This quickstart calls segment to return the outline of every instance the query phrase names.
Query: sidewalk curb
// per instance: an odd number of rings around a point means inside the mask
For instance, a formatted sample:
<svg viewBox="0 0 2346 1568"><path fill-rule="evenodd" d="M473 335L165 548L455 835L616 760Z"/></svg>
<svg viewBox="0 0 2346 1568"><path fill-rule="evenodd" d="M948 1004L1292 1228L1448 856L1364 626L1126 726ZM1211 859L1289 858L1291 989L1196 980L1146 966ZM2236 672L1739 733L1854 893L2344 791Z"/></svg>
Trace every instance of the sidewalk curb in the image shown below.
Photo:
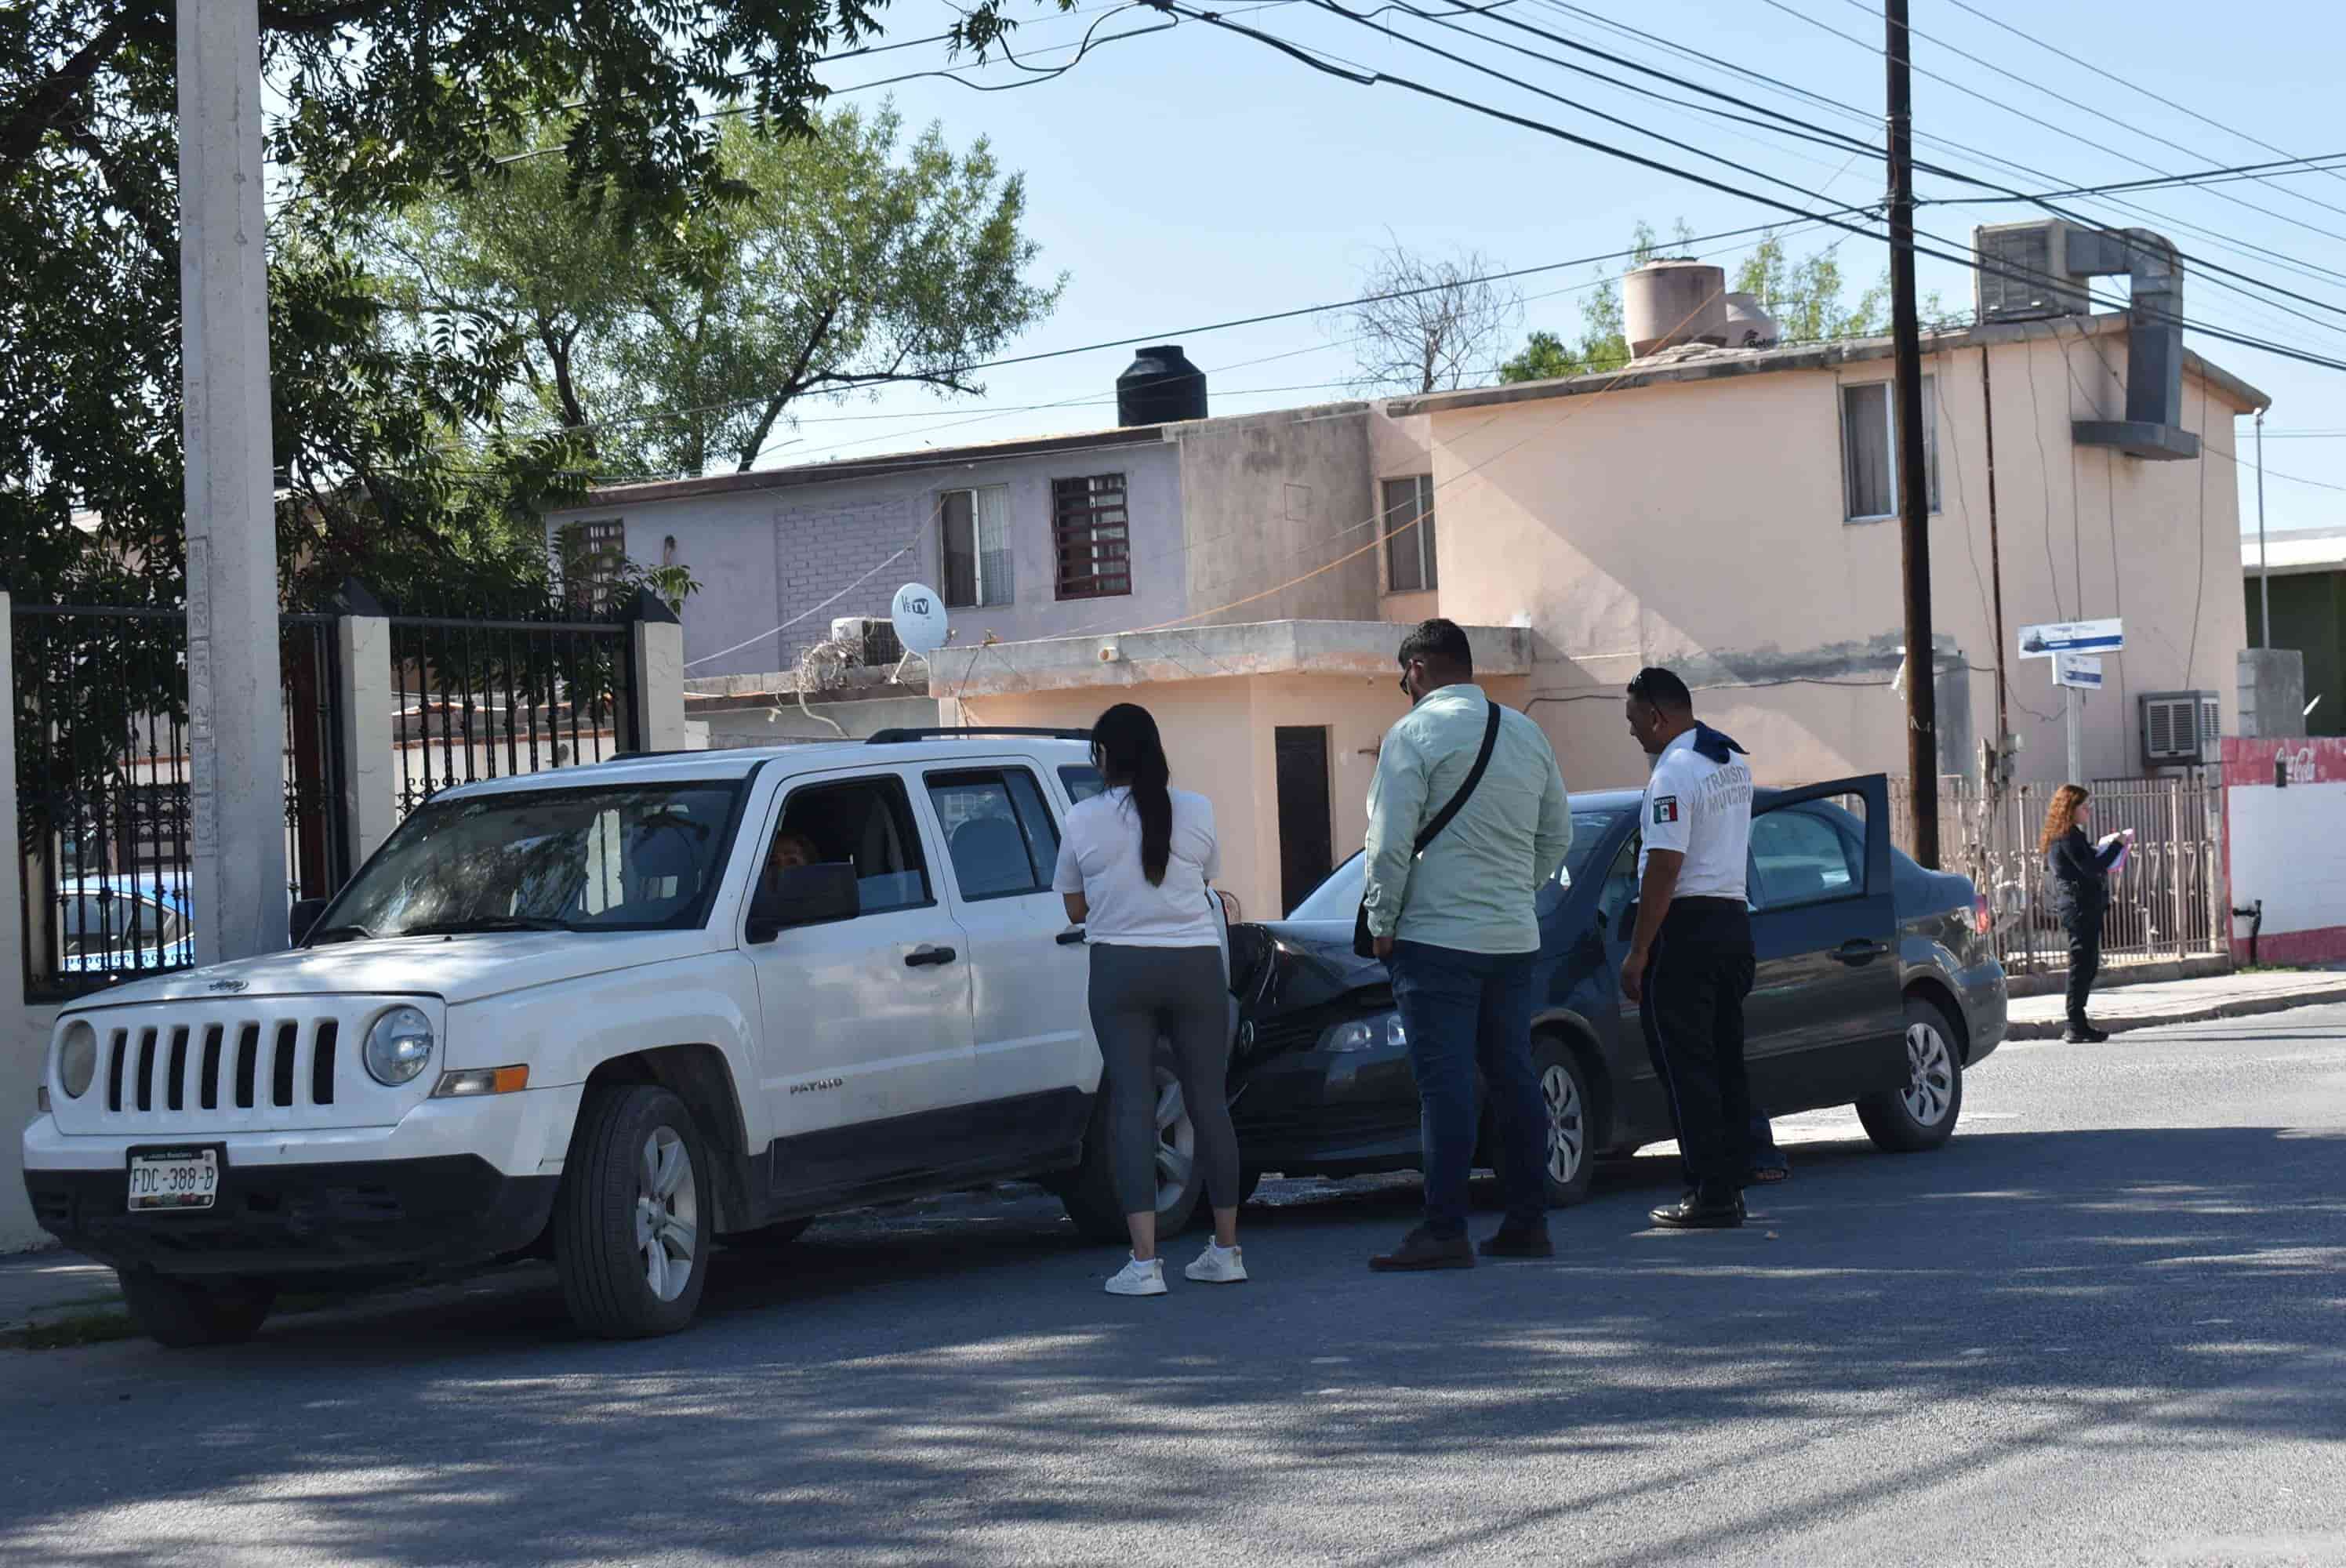
<svg viewBox="0 0 2346 1568"><path fill-rule="evenodd" d="M2346 1002L2346 983L2314 990L2211 1003L2156 1013L2096 1019L2096 1026L2115 1036L2137 1030L2270 1014L2309 1006ZM2055 1021L2044 1023L2013 1022L2006 1030L2008 1042L2058 1040L2066 1031L2066 1023Z"/></svg>

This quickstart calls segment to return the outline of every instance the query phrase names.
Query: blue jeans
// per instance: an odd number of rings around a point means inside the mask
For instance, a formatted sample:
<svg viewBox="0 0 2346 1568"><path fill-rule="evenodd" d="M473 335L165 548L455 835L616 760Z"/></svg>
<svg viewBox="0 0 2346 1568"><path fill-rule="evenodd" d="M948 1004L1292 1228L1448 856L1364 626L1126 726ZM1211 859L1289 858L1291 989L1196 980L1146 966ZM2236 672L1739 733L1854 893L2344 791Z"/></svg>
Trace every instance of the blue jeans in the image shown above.
<svg viewBox="0 0 2346 1568"><path fill-rule="evenodd" d="M1400 941L1389 962L1396 1001L1407 1033L1411 1064L1421 1099L1426 1228L1437 1237L1453 1238L1466 1230L1469 1185L1477 1139L1475 1075L1479 1064L1499 1145L1495 1156L1505 1196L1507 1222L1512 1226L1545 1226L1547 1115L1530 1054L1530 1030L1539 965L1537 953L1489 955Z"/></svg>

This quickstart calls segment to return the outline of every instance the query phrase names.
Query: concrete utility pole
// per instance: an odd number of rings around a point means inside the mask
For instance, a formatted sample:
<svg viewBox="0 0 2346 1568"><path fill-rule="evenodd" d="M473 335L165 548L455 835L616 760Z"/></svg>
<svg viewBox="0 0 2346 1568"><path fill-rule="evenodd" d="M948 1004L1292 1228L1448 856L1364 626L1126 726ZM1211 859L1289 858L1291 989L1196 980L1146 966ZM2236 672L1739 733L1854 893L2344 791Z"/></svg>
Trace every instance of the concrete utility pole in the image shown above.
<svg viewBox="0 0 2346 1568"><path fill-rule="evenodd" d="M2270 650L2271 644L2269 557L2268 554L2264 499L2264 468L2262 452L2262 431L2266 411L2259 409L2255 415L2255 429L2257 468L2257 490L2259 570L2260 615L2259 648Z"/></svg>
<svg viewBox="0 0 2346 1568"><path fill-rule="evenodd" d="M1921 361L1914 254L1910 49L1907 0L1885 0L1887 138L1898 474L1903 584L1905 646L1908 650L1908 765L1912 789L1915 860L1929 869L1940 866L1934 648L1929 551L1929 500L1921 392Z"/></svg>
<svg viewBox="0 0 2346 1568"><path fill-rule="evenodd" d="M257 0L203 0L177 6L177 77L181 238L188 644L194 945L199 964L274 951L286 946L288 905L285 839L284 723L279 652Z"/></svg>

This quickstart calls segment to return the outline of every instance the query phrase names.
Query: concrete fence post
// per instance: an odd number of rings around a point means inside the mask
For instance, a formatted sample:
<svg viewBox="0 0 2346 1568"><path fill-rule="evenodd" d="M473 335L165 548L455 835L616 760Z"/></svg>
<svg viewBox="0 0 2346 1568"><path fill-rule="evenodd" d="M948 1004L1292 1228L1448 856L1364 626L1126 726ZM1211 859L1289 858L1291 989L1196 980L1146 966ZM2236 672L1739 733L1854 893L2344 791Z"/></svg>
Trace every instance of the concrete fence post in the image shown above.
<svg viewBox="0 0 2346 1568"><path fill-rule="evenodd" d="M18 1133L34 1116L54 1013L28 1009L24 993L25 958L23 922L22 838L17 798L11 600L0 590L0 821L5 821L9 842L0 848L0 1253L41 1245L48 1239L34 1219L22 1181Z"/></svg>
<svg viewBox="0 0 2346 1568"><path fill-rule="evenodd" d="M617 740L621 750L676 751L687 748L684 696L683 633L674 610L647 589L640 593L628 626L631 685L636 708L624 717ZM626 719L632 718L635 733L631 739Z"/></svg>
<svg viewBox="0 0 2346 1568"><path fill-rule="evenodd" d="M337 707L343 766L343 810L350 868L354 872L388 836L398 821L396 748L398 720L392 678L391 622L379 613L342 616L336 626L340 685Z"/></svg>

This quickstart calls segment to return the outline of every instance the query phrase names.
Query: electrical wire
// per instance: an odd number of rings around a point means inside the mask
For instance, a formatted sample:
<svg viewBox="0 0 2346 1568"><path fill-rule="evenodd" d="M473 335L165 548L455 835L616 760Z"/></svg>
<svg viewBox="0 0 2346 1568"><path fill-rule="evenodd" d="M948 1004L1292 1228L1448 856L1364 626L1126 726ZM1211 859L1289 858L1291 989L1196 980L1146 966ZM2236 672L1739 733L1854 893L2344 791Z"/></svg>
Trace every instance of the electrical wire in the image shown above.
<svg viewBox="0 0 2346 1568"><path fill-rule="evenodd" d="M1908 25L1906 30L1911 37L1920 38L1999 76L2033 89L2062 104L2144 140L2156 143L2214 167L2223 161L2089 106L1949 42ZM2280 221L2297 223L2328 238L2345 239L2342 236L2236 199L2226 198ZM2346 209L2283 187L2270 187L2340 216L2346 216ZM1862 0L1845 0L1846 4L1871 15L1877 14ZM2132 159L2146 168L2157 168L2140 159Z"/></svg>
<svg viewBox="0 0 2346 1568"><path fill-rule="evenodd" d="M2080 67L2233 137L2287 158L2285 150L2257 137L2220 122L2194 108L2166 97L2030 34L1962 0L1947 0L1957 8ZM2333 177L2346 184L2346 175L2331 170Z"/></svg>
<svg viewBox="0 0 2346 1568"><path fill-rule="evenodd" d="M1469 14L1503 22L1506 25L1592 55L1690 89L1706 94L1783 121L1793 128L1789 134L1807 136L1815 135L1837 138L1837 145L1849 146L1860 152L1868 152L1879 157L1887 157L1884 151L1872 144L1784 114L1670 74L1655 70L1606 51L1595 49L1566 36L1537 27L1511 17L1494 15L1495 8L1456 7L1445 16L1423 11L1402 0L1394 0L1372 15L1400 10L1473 37L1585 76L1590 76L1621 88L1650 97L1683 108L1702 109L1703 106L1688 104L1682 100L1610 77L1606 75L1523 46L1489 38L1486 35L1448 20L1448 16ZM2208 280L2229 290L2239 293L2261 305L2272 304L2261 295L2247 293L2246 290L2224 280L2227 276L2240 279L2251 286L2322 308L2346 318L2346 307L2297 293L2252 276L2197 257L2178 252L2196 268L2210 274ZM2075 222L2106 232L2117 232L2080 214L2072 213L2050 205L2047 196L2017 191L2011 188L1927 164L1918 164L1917 168L1928 172L1977 185L1999 192L2004 199L2028 201ZM1598 116L1677 147L1687 148L1688 144L1662 137L1641 127L1594 110L1585 110ZM2309 317L2295 310L2286 312L2327 331L2346 333L2346 326ZM1315 5L1357 21L1362 19L1325 0L1312 0ZM1537 94L1540 90L1480 66L1474 66ZM1745 167L1695 148L1698 155L1714 158L1739 169ZM1772 176L1762 176L1771 182L1797 190L1803 188ZM1758 124L1740 116L1726 117L1744 123ZM1559 99L1571 107L1585 107L1567 99ZM2340 280L2346 280L2346 273L2339 273ZM1813 197L1819 193L1801 191ZM1544 94L1540 95L1555 98L1556 95Z"/></svg>

